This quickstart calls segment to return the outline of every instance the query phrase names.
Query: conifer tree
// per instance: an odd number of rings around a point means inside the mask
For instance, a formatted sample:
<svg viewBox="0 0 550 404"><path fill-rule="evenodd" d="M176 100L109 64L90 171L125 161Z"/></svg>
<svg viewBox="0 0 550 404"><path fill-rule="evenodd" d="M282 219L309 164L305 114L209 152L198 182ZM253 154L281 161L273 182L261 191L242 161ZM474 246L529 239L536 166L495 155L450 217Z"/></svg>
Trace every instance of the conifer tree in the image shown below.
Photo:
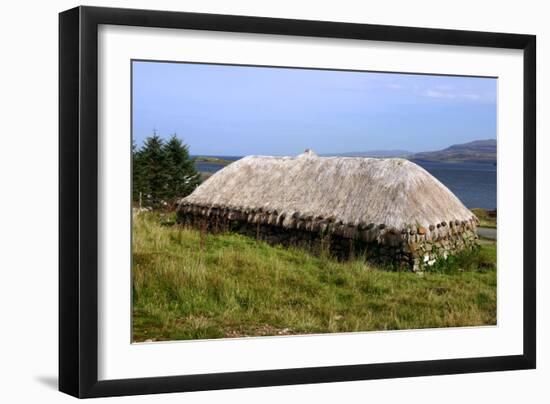
<svg viewBox="0 0 550 404"><path fill-rule="evenodd" d="M161 207L166 200L168 193L168 166L164 151L164 141L155 133L146 139L143 146L138 154L139 167L143 170L141 173L143 180L143 200L145 205L155 208Z"/></svg>
<svg viewBox="0 0 550 404"><path fill-rule="evenodd" d="M134 203L139 204L145 196L149 193L146 184L145 172L144 167L142 155L140 150L138 150L137 146L134 140L132 140L132 196Z"/></svg>
<svg viewBox="0 0 550 404"><path fill-rule="evenodd" d="M177 200L190 194L200 183L200 177L195 168L194 162L190 157L188 147L174 134L164 146L163 150L166 160L166 170L168 186L166 196L170 204L174 204Z"/></svg>

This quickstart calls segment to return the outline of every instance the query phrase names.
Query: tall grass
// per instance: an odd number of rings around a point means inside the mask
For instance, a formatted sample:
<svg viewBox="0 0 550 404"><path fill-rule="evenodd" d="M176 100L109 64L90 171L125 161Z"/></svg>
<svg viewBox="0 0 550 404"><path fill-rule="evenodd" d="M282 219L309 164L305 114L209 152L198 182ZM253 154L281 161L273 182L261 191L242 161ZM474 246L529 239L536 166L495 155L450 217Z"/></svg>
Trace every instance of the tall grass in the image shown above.
<svg viewBox="0 0 550 404"><path fill-rule="evenodd" d="M492 211L485 209L477 208L472 209L472 211L477 217L480 221L480 227L497 228L497 221L496 210Z"/></svg>
<svg viewBox="0 0 550 404"><path fill-rule="evenodd" d="M133 337L134 341L195 339L246 336L295 334L488 325L496 323L496 250L494 245L483 245L478 252L452 258L447 267L439 266L435 271L421 275L407 272L390 272L371 267L360 259L341 263L328 257L316 257L301 249L276 247L236 234L211 235L173 225L173 217L151 213L141 213L134 216L133 233Z"/></svg>

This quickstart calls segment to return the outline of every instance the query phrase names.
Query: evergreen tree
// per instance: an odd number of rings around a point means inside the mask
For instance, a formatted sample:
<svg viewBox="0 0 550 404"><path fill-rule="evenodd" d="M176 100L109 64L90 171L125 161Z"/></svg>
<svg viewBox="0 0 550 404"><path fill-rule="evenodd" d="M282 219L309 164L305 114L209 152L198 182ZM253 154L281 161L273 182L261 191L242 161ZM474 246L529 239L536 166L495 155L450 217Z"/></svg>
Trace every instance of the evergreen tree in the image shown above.
<svg viewBox="0 0 550 404"><path fill-rule="evenodd" d="M145 173L145 169L142 156L141 151L137 149L137 146L133 140L132 141L132 196L134 203L139 204L145 196L149 193L148 190Z"/></svg>
<svg viewBox="0 0 550 404"><path fill-rule="evenodd" d="M138 173L138 178L142 175L143 183L142 187L143 191L143 203L147 206L158 208L162 206L168 195L168 166L164 151L164 141L156 134L147 138L138 154L138 165L142 171Z"/></svg>
<svg viewBox="0 0 550 404"><path fill-rule="evenodd" d="M163 151L166 158L166 170L168 186L166 196L170 204L174 204L177 200L190 194L200 183L200 177L195 168L194 162L190 157L188 147L174 134L164 146Z"/></svg>

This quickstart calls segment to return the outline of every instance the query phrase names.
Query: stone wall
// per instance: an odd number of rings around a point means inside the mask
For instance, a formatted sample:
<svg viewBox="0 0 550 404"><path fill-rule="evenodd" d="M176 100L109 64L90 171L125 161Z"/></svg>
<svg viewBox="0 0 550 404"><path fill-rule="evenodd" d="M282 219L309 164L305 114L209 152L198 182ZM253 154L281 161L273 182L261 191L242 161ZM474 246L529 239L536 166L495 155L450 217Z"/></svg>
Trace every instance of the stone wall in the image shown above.
<svg viewBox="0 0 550 404"><path fill-rule="evenodd" d="M177 219L179 224L212 233L233 232L268 242L273 245L295 246L307 249L316 254L328 254L340 260L363 256L370 262L384 265L398 269L409 269L415 271L420 271L455 253L476 247L477 236L474 224L453 222L439 226L432 226L428 229L421 227L399 231L392 229L386 229L378 230L377 240L367 241L363 238L349 238L339 235L324 233L320 231L314 232L302 229L292 228L288 229L278 226L259 222L251 223L246 220L234 220L222 215L218 215L207 217L198 212L194 212L179 210Z"/></svg>
<svg viewBox="0 0 550 404"><path fill-rule="evenodd" d="M408 255L408 265L414 271L418 271L433 265L439 260L446 260L449 256L465 250L471 250L477 248L477 234L475 226L462 226L452 229L448 232L438 235L422 234L404 234L402 248L403 252Z"/></svg>

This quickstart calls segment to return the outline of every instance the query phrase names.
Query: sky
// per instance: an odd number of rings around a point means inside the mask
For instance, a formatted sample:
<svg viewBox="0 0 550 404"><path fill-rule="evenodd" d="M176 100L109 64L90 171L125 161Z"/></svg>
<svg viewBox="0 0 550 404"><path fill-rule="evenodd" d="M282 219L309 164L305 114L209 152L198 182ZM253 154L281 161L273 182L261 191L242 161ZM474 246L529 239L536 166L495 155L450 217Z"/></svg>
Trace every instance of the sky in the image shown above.
<svg viewBox="0 0 550 404"><path fill-rule="evenodd" d="M309 148L320 154L382 150L406 150L412 152L438 150L452 145L480 139L496 139L496 104L497 78L487 78L303 69L133 61L132 103L133 137L138 146L155 131L160 137L167 138L174 133L189 146L191 155L241 156L246 155L296 155Z"/></svg>

